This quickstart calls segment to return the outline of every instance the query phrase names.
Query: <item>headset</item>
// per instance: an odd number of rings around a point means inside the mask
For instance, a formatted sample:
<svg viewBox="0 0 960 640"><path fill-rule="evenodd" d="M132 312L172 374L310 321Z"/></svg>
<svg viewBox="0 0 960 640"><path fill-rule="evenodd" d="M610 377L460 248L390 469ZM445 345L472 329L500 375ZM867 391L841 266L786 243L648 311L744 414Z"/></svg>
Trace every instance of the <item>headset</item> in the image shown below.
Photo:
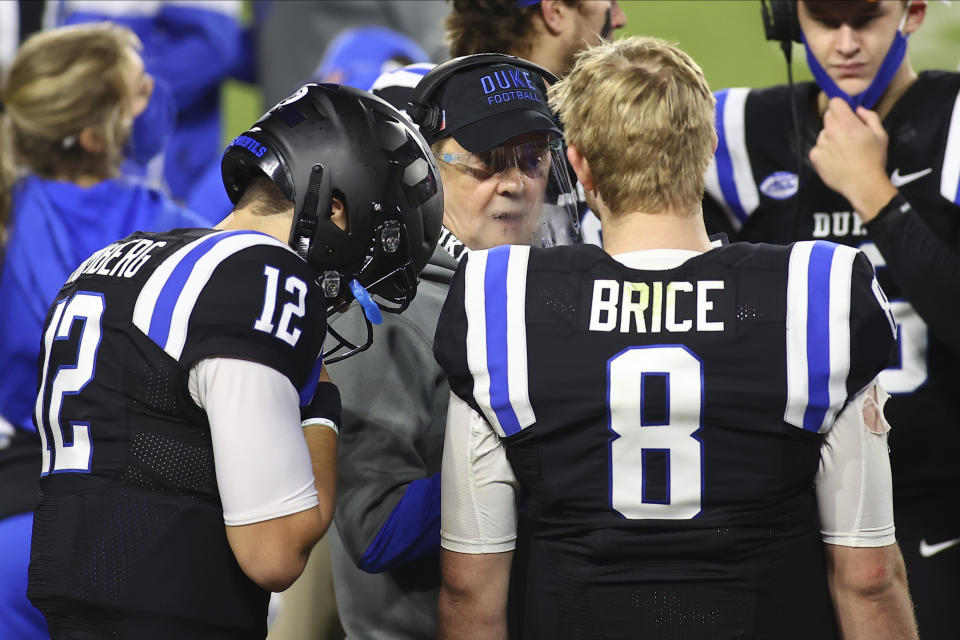
<svg viewBox="0 0 960 640"><path fill-rule="evenodd" d="M797 0L760 0L765 37L769 41L778 41L786 62L788 83L791 88L791 96L794 83L792 68L792 54L793 44L804 42L798 16ZM804 162L802 150L802 138L799 115L796 100L791 97L790 111L796 150L796 171L799 182L804 171ZM791 214L791 221L788 228L789 235L784 239L788 242L792 240L798 217L799 196L796 196Z"/></svg>
<svg viewBox="0 0 960 640"><path fill-rule="evenodd" d="M782 46L790 46L792 42L802 43L801 31L797 14L797 5L796 0L761 0L761 9L766 39L780 42Z"/></svg>
<svg viewBox="0 0 960 640"><path fill-rule="evenodd" d="M406 112L419 127L424 136L430 137L439 132L443 122L442 106L435 104L431 104L430 100L439 88L453 75L471 68L499 64L506 64L532 71L540 76L545 82L555 83L559 80L554 74L534 63L512 55L493 53L479 53L452 59L435 67L421 79L409 97Z"/></svg>

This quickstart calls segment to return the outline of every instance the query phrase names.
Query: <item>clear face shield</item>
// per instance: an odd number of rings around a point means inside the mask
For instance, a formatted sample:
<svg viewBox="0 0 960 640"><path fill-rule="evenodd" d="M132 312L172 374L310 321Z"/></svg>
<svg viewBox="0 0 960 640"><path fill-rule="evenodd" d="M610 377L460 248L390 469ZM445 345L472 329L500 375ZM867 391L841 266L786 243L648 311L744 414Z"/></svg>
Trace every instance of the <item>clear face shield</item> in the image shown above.
<svg viewBox="0 0 960 640"><path fill-rule="evenodd" d="M531 134L484 152L438 153L437 158L441 164L450 167L469 178L466 188L483 194L485 185L511 195L509 199L496 199L475 203L483 211L464 213L451 198L457 198L457 189L451 189L445 180L445 190L449 205L444 212L456 222L458 238L472 248L481 249L504 244L528 244L537 248L580 243L580 230L576 196L571 182L561 139L553 134ZM471 218L467 222L455 218Z"/></svg>

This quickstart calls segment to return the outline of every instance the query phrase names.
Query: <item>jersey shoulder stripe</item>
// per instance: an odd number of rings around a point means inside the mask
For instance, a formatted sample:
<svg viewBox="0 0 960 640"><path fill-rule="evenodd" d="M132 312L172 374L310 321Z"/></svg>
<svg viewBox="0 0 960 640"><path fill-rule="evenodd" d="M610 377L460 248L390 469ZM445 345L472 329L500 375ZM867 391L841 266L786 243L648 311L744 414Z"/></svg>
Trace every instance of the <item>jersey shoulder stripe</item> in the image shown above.
<svg viewBox="0 0 960 640"><path fill-rule="evenodd" d="M151 275L144 285L134 307L133 324L173 358L179 359L185 345L190 317L198 298L217 267L228 258L249 247L261 245L273 245L289 250L287 246L278 240L262 233L250 231L228 231L209 234L187 244L170 255Z"/></svg>
<svg viewBox="0 0 960 640"><path fill-rule="evenodd" d="M716 93L716 128L718 139L718 147L706 174L706 187L711 196L733 214L732 220L737 227L759 206L759 192L754 178L746 141L746 102L751 90L744 88L724 89Z"/></svg>
<svg viewBox="0 0 960 640"><path fill-rule="evenodd" d="M960 90L956 95L949 125L944 157L941 174L940 191L942 196L950 202L960 205Z"/></svg>
<svg viewBox="0 0 960 640"><path fill-rule="evenodd" d="M785 422L812 432L827 431L847 399L846 381L850 370L851 320L851 294L853 267L858 251L852 248L822 241L795 243L791 250L788 269L786 331L787 379L787 401L784 417Z"/></svg>
<svg viewBox="0 0 960 640"><path fill-rule="evenodd" d="M530 248L523 246L504 246L484 251L471 252L464 272L464 303L467 322L467 363L473 379L473 396L489 422L502 437L513 435L536 421L529 394L525 312L527 271Z"/></svg>

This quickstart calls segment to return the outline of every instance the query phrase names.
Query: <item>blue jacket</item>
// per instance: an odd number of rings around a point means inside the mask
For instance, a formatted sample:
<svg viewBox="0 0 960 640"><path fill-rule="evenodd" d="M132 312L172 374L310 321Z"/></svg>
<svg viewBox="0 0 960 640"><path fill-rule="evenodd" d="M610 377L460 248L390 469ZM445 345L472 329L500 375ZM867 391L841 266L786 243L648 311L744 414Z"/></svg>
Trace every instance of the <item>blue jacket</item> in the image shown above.
<svg viewBox="0 0 960 640"><path fill-rule="evenodd" d="M79 264L97 250L138 230L157 231L181 227L207 227L197 215L175 204L162 193L122 178L107 180L88 188L69 183L28 176L15 184L6 255L0 270L0 364L0 414L16 427L33 430L32 416L37 384L37 362L40 349L42 326L51 303L65 280Z"/></svg>

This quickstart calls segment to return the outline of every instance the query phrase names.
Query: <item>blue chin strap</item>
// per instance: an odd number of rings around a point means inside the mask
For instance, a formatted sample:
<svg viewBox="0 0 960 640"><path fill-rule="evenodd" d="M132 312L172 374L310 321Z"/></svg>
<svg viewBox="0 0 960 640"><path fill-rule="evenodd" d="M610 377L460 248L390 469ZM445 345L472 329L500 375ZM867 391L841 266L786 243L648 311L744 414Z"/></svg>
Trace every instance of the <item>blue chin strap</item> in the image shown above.
<svg viewBox="0 0 960 640"><path fill-rule="evenodd" d="M903 34L901 25L876 75L865 91L855 96L851 96L842 90L816 59L807 43L805 36L801 35L806 53L807 63L817 83L829 98L839 97L845 100L855 112L859 105L870 110L886 90L900 66L905 56L907 48L907 36Z"/></svg>

